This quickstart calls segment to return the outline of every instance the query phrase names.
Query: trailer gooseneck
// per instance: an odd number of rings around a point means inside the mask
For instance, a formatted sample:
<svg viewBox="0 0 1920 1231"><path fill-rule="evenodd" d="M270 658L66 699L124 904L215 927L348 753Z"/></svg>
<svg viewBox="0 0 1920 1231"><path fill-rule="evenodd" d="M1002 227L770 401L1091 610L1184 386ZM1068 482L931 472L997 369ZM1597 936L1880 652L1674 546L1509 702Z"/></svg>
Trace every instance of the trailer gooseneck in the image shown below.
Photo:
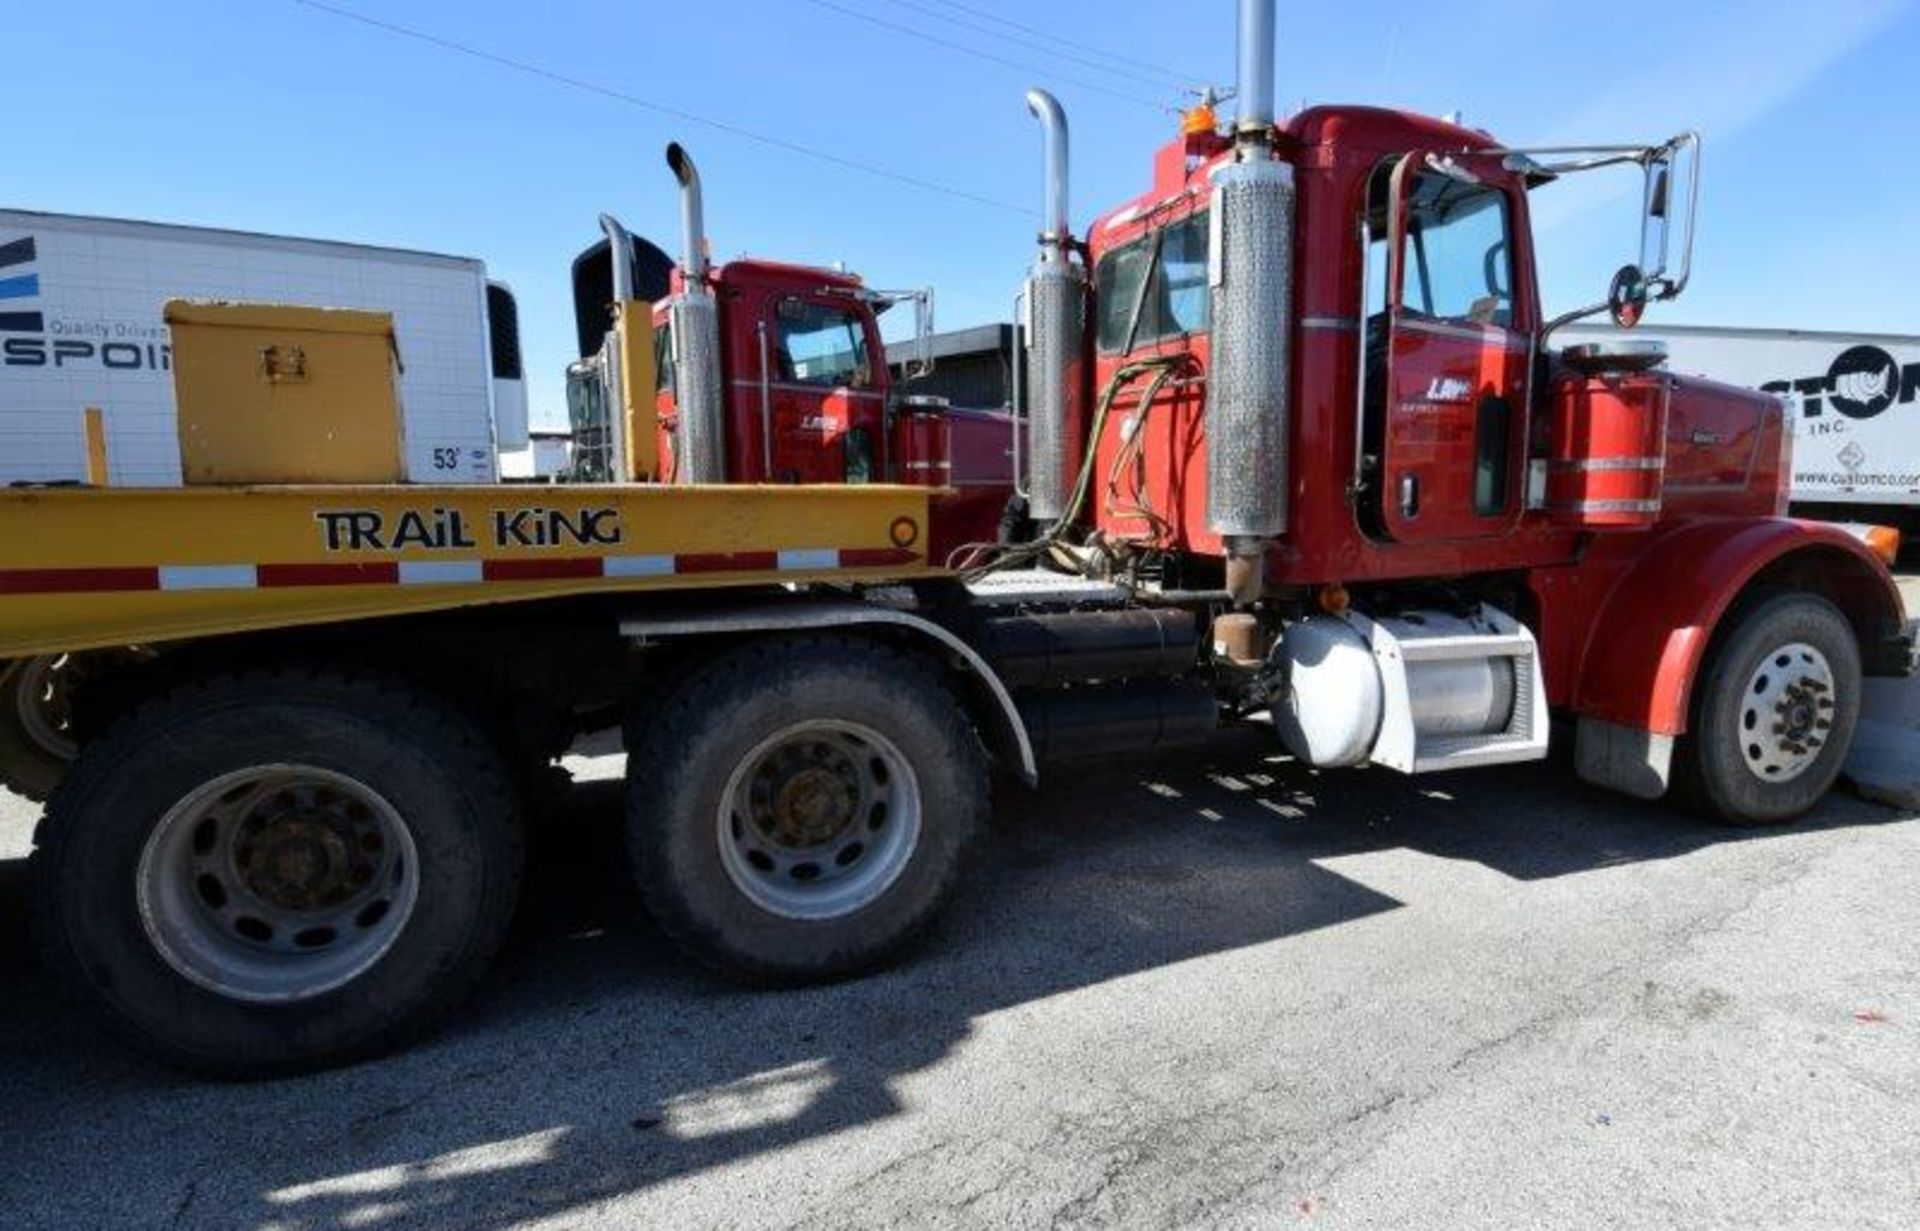
<svg viewBox="0 0 1920 1231"><path fill-rule="evenodd" d="M1673 790L1732 822L1783 822L1813 806L1836 778L1859 713L1862 676L1910 671L1902 603L1882 562L1844 531L1784 518L1791 443L1774 400L1668 373L1644 347L1553 348L1535 284L1528 193L1597 160L1646 171L1644 250L1608 295L1621 321L1685 283L1694 140L1573 155L1505 150L1483 131L1363 106L1271 116L1272 2L1242 3L1242 113L1230 132L1202 111L1155 157L1149 190L1070 233L1064 113L1036 91L1049 154L1046 227L1028 285L1025 516L988 544L951 488L861 481L903 475L884 450L914 411L853 379L874 338L859 283L795 267L705 265L697 219L659 311L619 280L612 331L569 384L617 444L616 482L538 488L366 486L17 490L0 493L0 653L22 723L0 724L0 773L54 793L35 843L35 923L67 985L123 1038L200 1072L252 1076L334 1063L394 1046L452 1011L499 944L518 886L526 788L578 732L621 725L628 747L628 834L640 893L665 930L698 959L732 976L777 984L851 974L896 958L939 916L982 834L992 770L1033 781L1054 758L1204 739L1224 722L1264 716L1301 763L1427 771L1541 758L1554 713L1574 723L1581 776L1650 799ZM833 402L834 457L788 450L781 417ZM623 230L607 227L616 268L630 267ZM761 358L724 380L721 356Z"/></svg>

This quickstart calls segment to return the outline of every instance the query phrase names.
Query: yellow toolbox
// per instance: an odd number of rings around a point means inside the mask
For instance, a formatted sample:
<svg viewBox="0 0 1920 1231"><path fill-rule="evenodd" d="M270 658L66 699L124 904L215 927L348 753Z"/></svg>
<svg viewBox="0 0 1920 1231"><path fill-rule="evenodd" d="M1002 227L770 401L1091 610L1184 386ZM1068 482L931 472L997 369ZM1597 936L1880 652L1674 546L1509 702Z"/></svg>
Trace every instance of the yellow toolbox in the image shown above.
<svg viewBox="0 0 1920 1231"><path fill-rule="evenodd" d="M307 483L400 483L406 478L402 416L396 384L400 361L390 313L280 305L170 301L166 303L164 317L170 328L183 477L188 485Z"/></svg>

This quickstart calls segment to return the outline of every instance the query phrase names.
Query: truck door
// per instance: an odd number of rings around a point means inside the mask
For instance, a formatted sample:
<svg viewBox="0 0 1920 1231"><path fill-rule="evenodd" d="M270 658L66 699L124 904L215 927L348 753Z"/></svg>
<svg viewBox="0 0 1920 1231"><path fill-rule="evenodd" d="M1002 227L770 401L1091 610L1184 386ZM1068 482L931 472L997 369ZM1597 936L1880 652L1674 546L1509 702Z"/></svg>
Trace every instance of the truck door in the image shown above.
<svg viewBox="0 0 1920 1231"><path fill-rule="evenodd" d="M762 382L759 392L762 450L752 469L767 481L791 483L877 482L883 480L883 432L885 392L876 368L877 343L869 310L845 297L788 295L772 298L760 327Z"/></svg>
<svg viewBox="0 0 1920 1231"><path fill-rule="evenodd" d="M1527 306L1515 297L1513 194L1493 161L1457 155L1414 154L1400 160L1387 179L1388 257L1384 312L1368 320L1367 477L1372 525L1393 540L1408 542L1463 540L1502 533L1515 522L1522 506L1531 340L1527 322L1516 318Z"/></svg>

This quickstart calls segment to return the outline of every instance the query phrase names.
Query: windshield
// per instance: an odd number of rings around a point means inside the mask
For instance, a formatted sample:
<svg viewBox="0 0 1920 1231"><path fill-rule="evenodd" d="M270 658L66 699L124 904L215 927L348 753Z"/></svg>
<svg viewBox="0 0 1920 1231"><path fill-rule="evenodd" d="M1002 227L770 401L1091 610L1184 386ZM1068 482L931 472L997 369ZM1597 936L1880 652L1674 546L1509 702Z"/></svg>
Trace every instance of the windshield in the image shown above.
<svg viewBox="0 0 1920 1231"><path fill-rule="evenodd" d="M1401 306L1435 319L1511 327L1513 316L1509 211L1505 194L1492 187L1466 183L1445 175L1422 173L1416 177L1410 193Z"/></svg>
<svg viewBox="0 0 1920 1231"><path fill-rule="evenodd" d="M796 299L782 300L777 308L776 351L777 379L783 382L828 386L865 385L869 374L863 314L848 308Z"/></svg>

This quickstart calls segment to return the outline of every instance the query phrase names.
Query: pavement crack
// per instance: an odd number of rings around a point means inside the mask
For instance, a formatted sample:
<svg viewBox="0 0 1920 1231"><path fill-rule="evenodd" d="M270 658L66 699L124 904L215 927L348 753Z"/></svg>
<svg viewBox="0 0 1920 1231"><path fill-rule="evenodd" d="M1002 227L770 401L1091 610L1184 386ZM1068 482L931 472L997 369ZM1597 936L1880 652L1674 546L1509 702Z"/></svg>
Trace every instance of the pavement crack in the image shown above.
<svg viewBox="0 0 1920 1231"><path fill-rule="evenodd" d="M185 1220L197 1198L198 1180L191 1180L188 1184L174 1208L168 1226L177 1228L185 1225Z"/></svg>
<svg viewBox="0 0 1920 1231"><path fill-rule="evenodd" d="M1076 1225L1120 1179L1138 1163L1141 1149L1130 1144L1112 1152L1102 1164L1101 1173L1092 1183L1056 1209L1049 1224L1055 1228Z"/></svg>

